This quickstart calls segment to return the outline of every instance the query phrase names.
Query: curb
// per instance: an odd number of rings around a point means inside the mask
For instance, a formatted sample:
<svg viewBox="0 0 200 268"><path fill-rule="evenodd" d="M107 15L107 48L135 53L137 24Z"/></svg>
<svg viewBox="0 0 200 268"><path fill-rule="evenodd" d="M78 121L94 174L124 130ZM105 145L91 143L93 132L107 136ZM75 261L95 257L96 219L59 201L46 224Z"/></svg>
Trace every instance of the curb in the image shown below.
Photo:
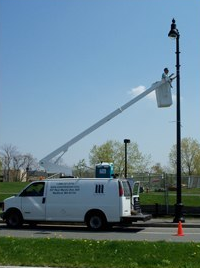
<svg viewBox="0 0 200 268"><path fill-rule="evenodd" d="M137 223L133 225L136 227L160 227L164 228L162 227L174 228L178 227L178 223L168 222L170 223L164 222L161 223L157 222L152 222L154 223ZM200 223L182 223L183 228L200 228Z"/></svg>

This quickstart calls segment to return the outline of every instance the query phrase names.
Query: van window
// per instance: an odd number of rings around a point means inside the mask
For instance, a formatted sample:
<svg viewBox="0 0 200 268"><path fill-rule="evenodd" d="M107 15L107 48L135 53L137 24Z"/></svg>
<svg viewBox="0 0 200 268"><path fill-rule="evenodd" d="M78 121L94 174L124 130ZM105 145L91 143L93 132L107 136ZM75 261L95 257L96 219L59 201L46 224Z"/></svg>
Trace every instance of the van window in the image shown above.
<svg viewBox="0 0 200 268"><path fill-rule="evenodd" d="M122 183L124 191L124 196L129 197L131 196L131 188L129 183L127 182L129 181L122 181Z"/></svg>
<svg viewBox="0 0 200 268"><path fill-rule="evenodd" d="M135 184L134 182L134 186L132 190L134 196L135 195L139 195L140 189L140 182L136 182Z"/></svg>
<svg viewBox="0 0 200 268"><path fill-rule="evenodd" d="M34 183L27 187L20 195L21 196L43 196L44 192L44 182L37 182L39 183Z"/></svg>

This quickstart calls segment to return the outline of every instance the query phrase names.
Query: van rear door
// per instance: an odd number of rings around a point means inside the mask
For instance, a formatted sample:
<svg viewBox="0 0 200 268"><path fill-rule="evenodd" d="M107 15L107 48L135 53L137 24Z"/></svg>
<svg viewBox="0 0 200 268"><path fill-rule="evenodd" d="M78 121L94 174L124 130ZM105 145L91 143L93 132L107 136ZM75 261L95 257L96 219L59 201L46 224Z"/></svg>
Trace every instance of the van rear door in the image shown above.
<svg viewBox="0 0 200 268"><path fill-rule="evenodd" d="M138 181L134 182L134 184L132 190L132 208L133 210L138 212L139 213L141 212L140 203L140 196L139 198L140 191L140 183L141 182Z"/></svg>
<svg viewBox="0 0 200 268"><path fill-rule="evenodd" d="M119 180L118 182L119 188L120 206L120 215L122 216L126 216L131 214L131 189L129 184L127 180Z"/></svg>

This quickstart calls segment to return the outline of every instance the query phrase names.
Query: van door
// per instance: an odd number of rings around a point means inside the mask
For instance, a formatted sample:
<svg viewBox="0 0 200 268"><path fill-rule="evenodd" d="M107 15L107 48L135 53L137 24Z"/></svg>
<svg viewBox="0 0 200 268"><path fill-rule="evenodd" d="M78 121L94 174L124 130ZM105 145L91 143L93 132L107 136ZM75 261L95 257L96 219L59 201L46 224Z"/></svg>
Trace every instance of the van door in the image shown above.
<svg viewBox="0 0 200 268"><path fill-rule="evenodd" d="M127 180L122 180L118 182L119 184L119 188L120 204L120 210L121 208L120 215L123 216L129 216L131 213L131 198L132 194L131 193L131 189L129 184Z"/></svg>
<svg viewBox="0 0 200 268"><path fill-rule="evenodd" d="M141 212L140 201L139 195L140 193L140 183L141 182L138 181L134 182L132 190L132 209L135 211L140 213Z"/></svg>
<svg viewBox="0 0 200 268"><path fill-rule="evenodd" d="M24 220L45 220L45 195L44 197L45 189L45 182L35 182L30 185L20 194L21 200L21 209L23 216Z"/></svg>

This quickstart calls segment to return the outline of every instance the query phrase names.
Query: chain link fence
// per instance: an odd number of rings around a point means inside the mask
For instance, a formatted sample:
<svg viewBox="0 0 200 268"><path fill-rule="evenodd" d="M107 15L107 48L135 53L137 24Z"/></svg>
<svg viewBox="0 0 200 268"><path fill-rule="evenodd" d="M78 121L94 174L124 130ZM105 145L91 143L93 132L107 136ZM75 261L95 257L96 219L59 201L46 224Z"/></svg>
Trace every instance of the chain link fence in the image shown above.
<svg viewBox="0 0 200 268"><path fill-rule="evenodd" d="M142 207L144 203L145 209L151 208L157 213L162 210L162 214L171 214L174 210L174 205L176 202L176 174L156 174L146 173L144 174L134 174L133 177L134 181L140 181L141 189L141 193L140 197ZM191 208L189 209L194 212L197 208L197 213L200 214L200 176L182 176L182 198L184 205L185 209Z"/></svg>

